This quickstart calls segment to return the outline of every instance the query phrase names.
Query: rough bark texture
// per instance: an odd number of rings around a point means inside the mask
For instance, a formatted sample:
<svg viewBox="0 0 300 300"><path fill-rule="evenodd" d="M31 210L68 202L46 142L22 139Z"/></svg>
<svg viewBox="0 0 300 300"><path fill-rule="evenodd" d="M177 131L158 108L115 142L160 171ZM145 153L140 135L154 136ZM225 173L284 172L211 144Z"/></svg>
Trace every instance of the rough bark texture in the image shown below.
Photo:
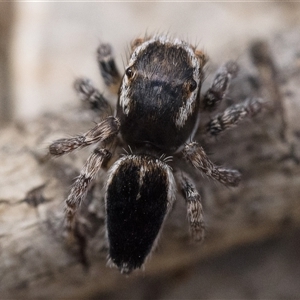
<svg viewBox="0 0 300 300"><path fill-rule="evenodd" d="M162 276L168 276L176 281L176 272L187 268L199 261L232 248L275 236L300 227L300 203L299 198L300 174L300 101L300 75L298 30L275 36L268 44L264 41L253 42L249 48L249 56L241 61L241 75L232 83L230 95L224 106L239 101L250 95L260 95L269 102L262 113L253 119L244 122L215 140L202 142L214 162L239 169L243 175L239 188L228 189L193 173L199 180L197 184L203 198L207 235L205 242L201 245L190 243L184 201L179 195L176 204L166 223L157 249L146 264L145 271L136 272L128 278L105 266L107 242L104 233L103 183L105 179L105 170L99 176L99 182L90 192L81 210L80 231L85 233L87 239L79 241L86 243L88 268L83 266L80 248L67 244L62 235L63 203L73 179L77 176L90 150L85 150L57 159L50 159L46 156L48 144L55 139L83 132L92 126L91 115L78 109L67 109L59 115L45 115L27 124L20 123L3 130L0 139L0 156L2 162L0 172L0 244L0 290L3 297L44 298L71 297L81 299L117 294L126 286L136 286L154 299L153 281Z"/></svg>

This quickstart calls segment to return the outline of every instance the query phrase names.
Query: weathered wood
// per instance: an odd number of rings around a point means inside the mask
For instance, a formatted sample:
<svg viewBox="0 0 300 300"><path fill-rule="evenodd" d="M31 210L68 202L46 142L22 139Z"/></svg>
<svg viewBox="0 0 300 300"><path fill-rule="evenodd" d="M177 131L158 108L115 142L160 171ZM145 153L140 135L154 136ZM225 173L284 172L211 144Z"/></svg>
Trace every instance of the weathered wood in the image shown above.
<svg viewBox="0 0 300 300"><path fill-rule="evenodd" d="M153 278L157 275L170 274L187 267L202 259L220 253L237 246L268 238L300 226L300 203L299 199L300 173L300 101L300 75L298 34L299 30L275 36L270 42L256 42L251 44L249 57L253 60L254 64L247 58L241 61L241 76L233 82L229 98L224 106L252 95L261 95L269 102L261 114L219 137L203 144L215 162L239 169L244 174L239 188L228 189L204 178L193 170L193 178L199 178L197 184L203 198L207 235L205 242L201 245L191 243L189 238L184 199L178 197L176 204L165 225L159 246L147 263L145 272L137 272L126 278L116 271L105 266L106 242L103 228L104 220L103 195L104 170L99 176L99 183L88 195L86 203L82 208L80 228L87 236L87 256L90 266L87 271L81 264L78 248L66 244L62 235L63 203L73 179L78 173L90 150L85 150L57 159L50 159L46 156L48 144L55 139L83 132L92 126L91 115L78 109L66 109L59 115L45 115L27 124L19 123L4 130L0 138L0 158L2 163L0 170L0 237L1 247L0 251L1 295L13 297L39 297L43 298L68 297L84 298L116 292L124 286L136 282L142 284L141 277Z"/></svg>

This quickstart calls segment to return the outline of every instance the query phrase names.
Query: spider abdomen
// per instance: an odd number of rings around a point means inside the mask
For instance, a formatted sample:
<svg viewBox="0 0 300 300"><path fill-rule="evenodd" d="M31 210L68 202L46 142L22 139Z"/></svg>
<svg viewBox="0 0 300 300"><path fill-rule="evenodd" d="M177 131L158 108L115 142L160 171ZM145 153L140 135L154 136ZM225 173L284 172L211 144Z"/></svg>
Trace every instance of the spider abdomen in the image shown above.
<svg viewBox="0 0 300 300"><path fill-rule="evenodd" d="M122 273L128 273L133 269L141 267L152 248L159 234L163 222L169 208L174 199L175 187L174 179L170 168L167 164L160 160L146 155L129 155L122 158L113 165L108 179L106 197L107 228L109 243L109 256L113 263L118 266Z"/></svg>

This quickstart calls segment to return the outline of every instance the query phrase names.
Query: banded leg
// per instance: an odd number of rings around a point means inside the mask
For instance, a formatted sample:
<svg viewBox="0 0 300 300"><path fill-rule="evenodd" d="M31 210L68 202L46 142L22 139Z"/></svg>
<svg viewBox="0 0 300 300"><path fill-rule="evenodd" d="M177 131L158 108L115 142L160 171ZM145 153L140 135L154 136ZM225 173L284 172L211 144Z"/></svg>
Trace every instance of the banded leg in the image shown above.
<svg viewBox="0 0 300 300"><path fill-rule="evenodd" d="M72 186L70 194L66 200L65 211L67 226L68 231L74 231L74 218L77 210L80 205L85 198L91 184L94 180L98 172L101 168L103 161L110 158L112 154L108 150L104 149L96 148L87 160L80 174Z"/></svg>
<svg viewBox="0 0 300 300"><path fill-rule="evenodd" d="M246 117L252 117L261 111L264 103L262 99L258 98L250 98L242 103L234 105L228 108L223 112L214 117L211 121L206 124L205 129L206 133L211 134L209 135L215 136L225 130L230 128L234 126L241 120Z"/></svg>
<svg viewBox="0 0 300 300"><path fill-rule="evenodd" d="M207 176L227 186L236 186L240 183L241 175L237 170L228 169L221 167L215 165L207 156L203 148L199 144L195 142L187 143L182 151L185 158L197 169L203 172Z"/></svg>
<svg viewBox="0 0 300 300"><path fill-rule="evenodd" d="M90 80L86 78L78 78L74 83L74 87L79 97L82 102L87 104L91 110L98 111L103 114L108 112L112 110L106 98L101 94L97 88L95 88Z"/></svg>
<svg viewBox="0 0 300 300"><path fill-rule="evenodd" d="M194 240L199 242L203 241L205 234L205 225L203 215L203 211L202 206L201 197L194 185L191 179L186 176L186 174L181 174L179 180L179 187L186 201L187 205L187 214L189 222L191 234Z"/></svg>
<svg viewBox="0 0 300 300"><path fill-rule="evenodd" d="M52 156L60 156L71 152L75 150L75 149L79 149L90 145L96 143L100 142L105 142L113 138L117 135L119 131L120 123L118 119L111 116L98 123L95 127L91 129L83 135L71 138L61 139L54 141L49 147L49 151Z"/></svg>
<svg viewBox="0 0 300 300"><path fill-rule="evenodd" d="M211 111L215 110L221 101L225 98L230 84L230 80L237 75L239 69L237 63L232 61L229 61L218 69L212 84L210 88L206 92L203 97L202 102L202 109L204 110Z"/></svg>
<svg viewBox="0 0 300 300"><path fill-rule="evenodd" d="M114 60L112 48L110 44L100 44L100 45L97 50L97 59L101 74L107 87L109 88L111 92L116 94L118 93L121 81L121 77L117 68L116 64Z"/></svg>

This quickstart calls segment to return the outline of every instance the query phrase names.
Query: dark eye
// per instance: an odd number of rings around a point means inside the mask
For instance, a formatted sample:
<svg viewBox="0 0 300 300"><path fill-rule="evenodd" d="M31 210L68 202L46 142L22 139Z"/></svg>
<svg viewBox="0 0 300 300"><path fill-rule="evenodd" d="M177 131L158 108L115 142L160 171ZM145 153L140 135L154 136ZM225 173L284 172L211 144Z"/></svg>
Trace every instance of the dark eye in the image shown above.
<svg viewBox="0 0 300 300"><path fill-rule="evenodd" d="M134 74L133 69L130 67L128 67L125 71L125 73L129 80L130 79L134 76Z"/></svg>
<svg viewBox="0 0 300 300"><path fill-rule="evenodd" d="M192 92L197 88L197 83L193 78L191 81L190 79L189 86L189 91Z"/></svg>

